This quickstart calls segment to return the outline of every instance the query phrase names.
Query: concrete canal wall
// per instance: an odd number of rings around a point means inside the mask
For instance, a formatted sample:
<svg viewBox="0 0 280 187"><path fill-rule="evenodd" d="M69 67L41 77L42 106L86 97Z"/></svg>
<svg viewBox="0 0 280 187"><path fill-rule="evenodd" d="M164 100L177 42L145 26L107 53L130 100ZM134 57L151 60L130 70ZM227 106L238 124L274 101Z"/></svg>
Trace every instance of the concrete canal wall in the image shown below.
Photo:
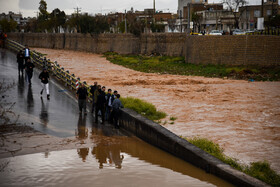
<svg viewBox="0 0 280 187"><path fill-rule="evenodd" d="M173 56L185 56L186 62L188 63L201 64L216 64L239 65L261 65L263 66L280 65L280 37L278 36L225 36L188 36L184 33L171 33L149 34L144 34L139 37L137 37L131 34L102 34L98 35L82 34L69 34L23 33L9 33L8 38L16 41L22 44L27 44L32 47L36 47L73 50L83 51L95 53L116 52L120 54L143 54L148 55L153 54Z"/></svg>
<svg viewBox="0 0 280 187"><path fill-rule="evenodd" d="M134 111L124 108L126 109L122 109L120 120L120 126L134 134L138 137L149 143L174 155L204 170L209 173L213 174L237 186L255 186L269 186L264 183L239 171L238 171L197 147L193 145L187 141L179 137L165 128L158 124L152 121L147 119Z"/></svg>

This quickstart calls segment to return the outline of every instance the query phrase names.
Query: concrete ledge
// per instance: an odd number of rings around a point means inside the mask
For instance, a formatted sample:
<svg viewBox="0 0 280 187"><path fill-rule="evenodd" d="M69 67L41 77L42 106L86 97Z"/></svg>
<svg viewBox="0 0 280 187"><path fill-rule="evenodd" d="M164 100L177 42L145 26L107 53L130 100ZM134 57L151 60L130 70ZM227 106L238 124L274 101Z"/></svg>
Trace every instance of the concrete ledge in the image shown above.
<svg viewBox="0 0 280 187"><path fill-rule="evenodd" d="M138 137L147 142L172 154L200 168L205 170L207 172L217 176L237 186L268 186L268 185L229 166L218 159L209 154L185 140L176 135L160 125L152 121L129 109L126 108L121 110L120 122L120 126L134 134Z"/></svg>

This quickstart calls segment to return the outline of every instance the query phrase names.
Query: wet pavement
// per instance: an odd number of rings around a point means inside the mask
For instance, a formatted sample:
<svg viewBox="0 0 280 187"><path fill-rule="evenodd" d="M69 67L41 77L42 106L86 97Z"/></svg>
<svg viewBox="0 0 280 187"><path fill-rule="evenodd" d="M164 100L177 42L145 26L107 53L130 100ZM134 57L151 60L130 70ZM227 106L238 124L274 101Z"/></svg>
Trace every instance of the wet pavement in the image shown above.
<svg viewBox="0 0 280 187"><path fill-rule="evenodd" d="M43 133L62 138L73 137L81 142L89 142L87 147L69 150L53 151L47 151L43 153L30 154L7 158L0 159L0 176L1 186L50 186L54 185L59 186L75 186L79 185L84 186L88 186L92 185L103 186L111 185L116 186L141 186L145 185L152 186L231 186L230 184L191 165L134 137L123 131L118 129L114 129L110 124L103 125L94 123L93 116L89 115L85 116L79 114L77 103L72 93L67 90L58 82L54 78L50 83L50 100L47 100L46 94L40 95L41 87L40 81L38 78L39 70L35 70L32 80L32 87L25 82L24 77L18 76L16 58L14 54L8 51L1 50L0 57L0 81L16 85L5 93L5 102L14 103L13 110L16 116L11 120L16 120L18 115L18 122L24 123Z"/></svg>

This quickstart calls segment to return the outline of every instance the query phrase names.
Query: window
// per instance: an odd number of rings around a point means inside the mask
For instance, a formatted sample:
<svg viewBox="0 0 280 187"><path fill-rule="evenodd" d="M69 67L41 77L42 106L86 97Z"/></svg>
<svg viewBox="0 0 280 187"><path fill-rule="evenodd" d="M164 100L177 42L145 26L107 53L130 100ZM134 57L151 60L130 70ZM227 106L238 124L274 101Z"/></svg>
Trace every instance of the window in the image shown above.
<svg viewBox="0 0 280 187"><path fill-rule="evenodd" d="M260 10L255 10L254 13L254 17L258 17L256 18L260 17Z"/></svg>
<svg viewBox="0 0 280 187"><path fill-rule="evenodd" d="M250 19L250 12L248 11L246 11L246 18L249 19Z"/></svg>
<svg viewBox="0 0 280 187"><path fill-rule="evenodd" d="M267 16L271 16L272 14L272 10L267 10Z"/></svg>

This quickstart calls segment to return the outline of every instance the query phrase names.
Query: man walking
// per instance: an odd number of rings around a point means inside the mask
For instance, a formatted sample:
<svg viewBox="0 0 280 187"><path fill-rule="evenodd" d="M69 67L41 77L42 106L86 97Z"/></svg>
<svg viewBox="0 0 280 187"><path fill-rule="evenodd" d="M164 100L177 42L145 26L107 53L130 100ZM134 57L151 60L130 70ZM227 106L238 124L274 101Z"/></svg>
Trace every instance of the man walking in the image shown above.
<svg viewBox="0 0 280 187"><path fill-rule="evenodd" d="M24 54L25 64L29 58L30 60L30 50L28 46L29 45L25 45L24 52Z"/></svg>
<svg viewBox="0 0 280 187"><path fill-rule="evenodd" d="M31 80L33 75L33 71L34 67L35 67L33 63L32 63L30 58L28 58L27 61L24 66L25 68L26 73L26 77L28 81L29 85L31 85Z"/></svg>
<svg viewBox="0 0 280 187"><path fill-rule="evenodd" d="M17 58L18 68L18 73L20 76L20 71L23 77L24 63L24 55L21 49L17 54Z"/></svg>
<svg viewBox="0 0 280 187"><path fill-rule="evenodd" d="M79 111L81 112L79 112L81 115L82 111L83 109L84 111L84 115L87 115L86 106L87 102L87 98L88 94L87 89L84 84L85 83L81 83L81 87L79 87L76 93L76 98L78 99Z"/></svg>
<svg viewBox="0 0 280 187"><path fill-rule="evenodd" d="M47 96L48 101L50 99L49 88L49 73L48 73L46 68L45 67L41 73L40 72L39 79L41 79L41 83L43 88L42 89L40 93L42 95L44 90L46 90Z"/></svg>

